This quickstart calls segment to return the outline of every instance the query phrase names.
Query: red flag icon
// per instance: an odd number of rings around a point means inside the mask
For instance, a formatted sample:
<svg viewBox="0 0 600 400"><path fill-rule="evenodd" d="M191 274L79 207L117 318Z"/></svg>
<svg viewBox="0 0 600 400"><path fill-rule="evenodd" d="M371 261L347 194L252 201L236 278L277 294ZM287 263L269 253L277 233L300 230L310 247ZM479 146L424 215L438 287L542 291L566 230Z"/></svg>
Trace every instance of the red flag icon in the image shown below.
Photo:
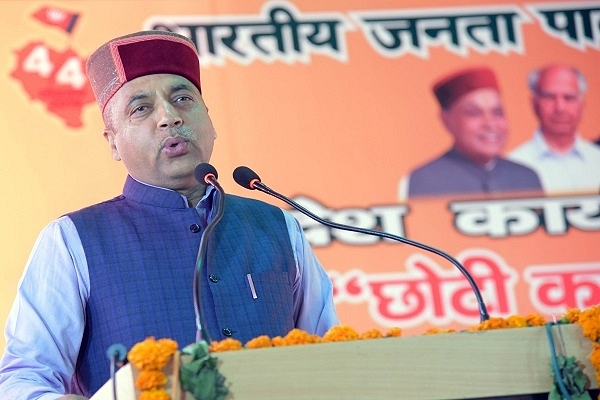
<svg viewBox="0 0 600 400"><path fill-rule="evenodd" d="M44 6L32 14L33 17L43 23L48 25L58 27L70 34L73 30L79 16L79 14L60 9L56 7L52 7Z"/></svg>

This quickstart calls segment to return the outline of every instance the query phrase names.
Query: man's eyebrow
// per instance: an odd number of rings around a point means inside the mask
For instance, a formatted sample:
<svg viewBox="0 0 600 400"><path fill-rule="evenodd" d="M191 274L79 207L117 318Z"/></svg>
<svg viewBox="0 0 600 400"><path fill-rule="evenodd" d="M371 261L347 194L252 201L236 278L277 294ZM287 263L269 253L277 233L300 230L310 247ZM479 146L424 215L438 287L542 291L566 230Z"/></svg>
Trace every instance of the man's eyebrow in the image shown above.
<svg viewBox="0 0 600 400"><path fill-rule="evenodd" d="M178 91L183 90L191 91L192 89L191 85L190 85L186 83L182 83L175 85L170 88L170 92L173 93Z"/></svg>
<svg viewBox="0 0 600 400"><path fill-rule="evenodd" d="M128 107L132 105L135 102L142 99L146 99L146 98L150 97L149 93L145 92L138 92L129 97L129 101L127 103Z"/></svg>

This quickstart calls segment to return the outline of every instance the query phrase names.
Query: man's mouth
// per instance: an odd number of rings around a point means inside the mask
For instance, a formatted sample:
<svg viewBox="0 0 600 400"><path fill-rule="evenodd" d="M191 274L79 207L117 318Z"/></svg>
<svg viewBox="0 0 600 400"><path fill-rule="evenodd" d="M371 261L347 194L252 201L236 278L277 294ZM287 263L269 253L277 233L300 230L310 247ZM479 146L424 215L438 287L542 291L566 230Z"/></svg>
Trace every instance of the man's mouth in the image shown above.
<svg viewBox="0 0 600 400"><path fill-rule="evenodd" d="M175 137L171 138L168 138L163 144L162 152L171 157L174 157L186 154L188 149L188 142L184 139L180 137Z"/></svg>

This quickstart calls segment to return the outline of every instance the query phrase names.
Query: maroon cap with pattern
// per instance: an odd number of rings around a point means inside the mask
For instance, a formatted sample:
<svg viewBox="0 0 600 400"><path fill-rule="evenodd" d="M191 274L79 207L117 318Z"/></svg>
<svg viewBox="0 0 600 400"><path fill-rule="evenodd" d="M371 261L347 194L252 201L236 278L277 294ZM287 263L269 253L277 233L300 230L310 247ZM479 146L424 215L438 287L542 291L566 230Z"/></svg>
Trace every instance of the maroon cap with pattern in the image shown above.
<svg viewBox="0 0 600 400"><path fill-rule="evenodd" d="M163 31L143 31L116 38L106 43L96 50L87 60L86 71L98 104L102 112L110 99L125 83L142 76L165 73L178 75L186 78L201 91L199 57L195 46L190 40L183 36L175 33Z"/></svg>
<svg viewBox="0 0 600 400"><path fill-rule="evenodd" d="M477 67L459 70L443 78L436 83L433 88L434 93L440 104L444 109L448 108L455 100L471 91L482 88L492 88L499 91L499 86L494 73L490 68L484 67Z"/></svg>

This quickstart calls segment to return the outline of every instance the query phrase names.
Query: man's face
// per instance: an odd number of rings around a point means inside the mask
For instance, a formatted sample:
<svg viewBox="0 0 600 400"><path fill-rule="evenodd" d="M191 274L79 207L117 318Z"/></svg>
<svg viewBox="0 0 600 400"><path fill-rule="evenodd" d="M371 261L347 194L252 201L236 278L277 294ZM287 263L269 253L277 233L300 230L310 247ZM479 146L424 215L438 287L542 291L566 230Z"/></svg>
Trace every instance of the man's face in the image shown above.
<svg viewBox="0 0 600 400"><path fill-rule="evenodd" d="M122 161L131 176L142 182L175 190L187 190L199 185L194 176L195 167L200 163L209 161L211 156L216 135L206 107L198 89L190 81L180 76L168 74L157 74L137 78L125 84L110 100L105 111L107 128L103 134L109 143L114 159Z"/></svg>
<svg viewBox="0 0 600 400"><path fill-rule="evenodd" d="M540 123L540 128L544 135L554 138L569 137L574 137L577 131L578 126L581 120L584 106L583 96L580 92L576 75L569 69L562 67L553 67L546 70L541 73L533 100L533 106Z"/></svg>
<svg viewBox="0 0 600 400"><path fill-rule="evenodd" d="M479 165L485 165L500 155L507 139L507 123L505 118L500 96L496 89L488 88L481 88L467 93L458 99L446 110L442 110L442 119L446 127L454 137L456 149Z"/></svg>

